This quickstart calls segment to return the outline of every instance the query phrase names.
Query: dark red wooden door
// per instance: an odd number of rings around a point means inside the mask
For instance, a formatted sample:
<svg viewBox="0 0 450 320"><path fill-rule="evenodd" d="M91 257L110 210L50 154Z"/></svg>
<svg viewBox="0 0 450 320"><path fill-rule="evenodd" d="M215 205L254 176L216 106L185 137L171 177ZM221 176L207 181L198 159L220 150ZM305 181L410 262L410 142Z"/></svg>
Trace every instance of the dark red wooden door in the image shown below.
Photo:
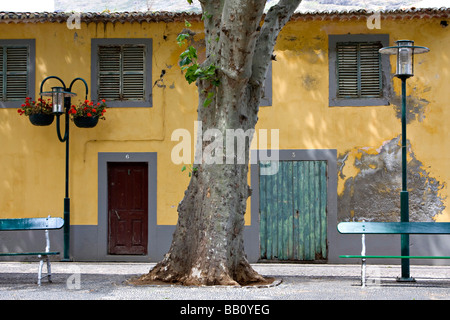
<svg viewBox="0 0 450 320"><path fill-rule="evenodd" d="M108 254L135 255L145 255L147 252L148 230L148 163L117 162L117 163L112 162L108 164Z"/></svg>

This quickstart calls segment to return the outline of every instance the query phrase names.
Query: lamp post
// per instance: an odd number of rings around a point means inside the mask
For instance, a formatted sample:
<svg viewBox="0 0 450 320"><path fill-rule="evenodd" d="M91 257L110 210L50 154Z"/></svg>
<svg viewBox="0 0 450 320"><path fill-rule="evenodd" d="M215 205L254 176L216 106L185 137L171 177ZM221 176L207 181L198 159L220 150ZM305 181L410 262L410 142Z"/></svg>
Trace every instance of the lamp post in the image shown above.
<svg viewBox="0 0 450 320"><path fill-rule="evenodd" d="M51 96L52 100L53 112L56 116L57 135L60 142L66 143L65 166L65 187L64 210L64 252L63 261L70 261L70 209L69 186L69 116L68 112L71 105L71 98L77 94L71 92L73 84L78 80L82 81L84 83L86 91L86 100L88 93L88 87L86 81L81 78L75 78L71 83L69 87L67 88L64 82L59 77L53 76L49 76L42 81L40 88L40 96ZM44 83L50 79L57 79L62 85L62 87L52 87L52 91L43 92ZM60 122L60 118L63 113L65 116L65 129L64 136L61 135Z"/></svg>
<svg viewBox="0 0 450 320"><path fill-rule="evenodd" d="M397 55L396 73L395 76L401 79L402 91L402 109L401 113L402 131L402 190L400 195L401 215L401 222L409 222L409 197L407 189L407 170L406 129L406 80L414 75L414 55L429 52L428 48L420 46L414 46L414 41L410 40L400 40L396 42L397 46L380 48L379 53L386 54ZM410 266L409 259L401 259L401 277L397 281L414 281L414 279L410 277ZM409 256L409 234L401 234L401 256Z"/></svg>

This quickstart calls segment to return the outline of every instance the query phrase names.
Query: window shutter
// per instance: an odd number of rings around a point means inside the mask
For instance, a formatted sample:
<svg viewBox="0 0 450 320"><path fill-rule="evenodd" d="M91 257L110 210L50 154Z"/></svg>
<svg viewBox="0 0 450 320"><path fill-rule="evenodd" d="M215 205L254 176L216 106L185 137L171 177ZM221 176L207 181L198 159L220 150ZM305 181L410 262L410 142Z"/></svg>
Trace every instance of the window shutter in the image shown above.
<svg viewBox="0 0 450 320"><path fill-rule="evenodd" d="M380 57L379 49L382 47L380 43L360 43L360 70L361 84L360 93L361 97L380 97L382 94L382 89Z"/></svg>
<svg viewBox="0 0 450 320"><path fill-rule="evenodd" d="M16 100L22 100L26 98L28 93L28 47L4 47L2 50L2 80L3 96L3 100L13 101Z"/></svg>
<svg viewBox="0 0 450 320"><path fill-rule="evenodd" d="M143 100L145 95L144 92L145 85L144 76L144 61L145 55L144 46L123 46L123 99L139 100Z"/></svg>
<svg viewBox="0 0 450 320"><path fill-rule="evenodd" d="M338 85L338 97L345 98L358 98L358 48L357 44L353 43L337 43L337 67L338 75L337 73Z"/></svg>
<svg viewBox="0 0 450 320"><path fill-rule="evenodd" d="M380 55L378 51L382 46L380 42L363 42L355 43L337 43L337 69L338 89L337 96L341 98L373 98L382 96L381 64Z"/></svg>
<svg viewBox="0 0 450 320"><path fill-rule="evenodd" d="M145 79L144 75L145 65L145 46L99 46L99 72L98 95L100 99L111 100L144 100L145 94Z"/></svg>
<svg viewBox="0 0 450 320"><path fill-rule="evenodd" d="M98 95L100 99L111 100L115 100L120 99L121 77L121 48L118 46L99 46L99 57L98 61L99 65L99 72Z"/></svg>

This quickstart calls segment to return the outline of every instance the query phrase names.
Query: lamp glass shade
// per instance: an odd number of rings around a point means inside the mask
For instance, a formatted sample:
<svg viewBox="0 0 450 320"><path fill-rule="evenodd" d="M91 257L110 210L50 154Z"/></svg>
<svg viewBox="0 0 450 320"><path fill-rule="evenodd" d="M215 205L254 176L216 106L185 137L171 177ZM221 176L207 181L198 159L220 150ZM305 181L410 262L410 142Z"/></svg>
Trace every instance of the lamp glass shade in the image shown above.
<svg viewBox="0 0 450 320"><path fill-rule="evenodd" d="M397 41L398 46L397 63L397 69L396 76L413 76L413 58L414 48L413 50L414 42L412 41Z"/></svg>
<svg viewBox="0 0 450 320"><path fill-rule="evenodd" d="M64 88L60 87L53 87L52 90L52 106L53 113L63 113L64 111Z"/></svg>

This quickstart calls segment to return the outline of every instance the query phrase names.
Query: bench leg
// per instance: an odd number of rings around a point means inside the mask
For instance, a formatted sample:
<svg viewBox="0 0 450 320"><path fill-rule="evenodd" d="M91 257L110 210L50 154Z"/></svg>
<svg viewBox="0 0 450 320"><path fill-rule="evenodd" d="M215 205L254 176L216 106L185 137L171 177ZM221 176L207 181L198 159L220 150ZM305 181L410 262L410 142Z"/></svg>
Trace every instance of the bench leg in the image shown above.
<svg viewBox="0 0 450 320"><path fill-rule="evenodd" d="M366 281L366 259L363 258L361 262L361 286L364 287L365 287ZM364 256L365 256L366 251L365 240L365 234L362 234L362 250L361 255Z"/></svg>
<svg viewBox="0 0 450 320"><path fill-rule="evenodd" d="M46 256L47 266L47 271L48 281L51 283L52 282L51 277L51 266L49 256Z"/></svg>
<svg viewBox="0 0 450 320"><path fill-rule="evenodd" d="M40 263L39 261L38 279L38 286L41 286L42 273L44 261L44 256L39 255ZM45 258L47 266L47 276L48 280L50 283L52 282L51 277L51 266L49 257L48 254Z"/></svg>
<svg viewBox="0 0 450 320"><path fill-rule="evenodd" d="M366 282L366 259L362 259L361 274L361 285L364 289Z"/></svg>
<svg viewBox="0 0 450 320"><path fill-rule="evenodd" d="M39 256L40 262L39 261L38 277L38 286L41 286L42 272L43 264L44 260L43 262L43 257L41 256Z"/></svg>

